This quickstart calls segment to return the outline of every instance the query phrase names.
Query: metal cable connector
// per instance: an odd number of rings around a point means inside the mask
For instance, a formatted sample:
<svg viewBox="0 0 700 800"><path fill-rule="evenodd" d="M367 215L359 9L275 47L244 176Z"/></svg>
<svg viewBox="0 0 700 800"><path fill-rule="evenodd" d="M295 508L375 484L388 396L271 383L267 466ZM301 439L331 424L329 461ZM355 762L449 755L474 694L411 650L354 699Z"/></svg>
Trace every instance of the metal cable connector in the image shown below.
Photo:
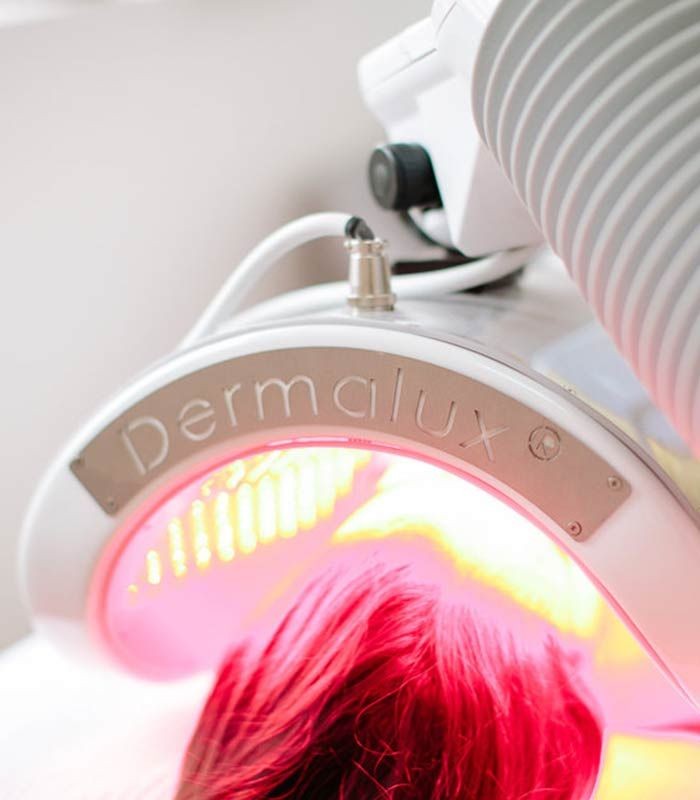
<svg viewBox="0 0 700 800"><path fill-rule="evenodd" d="M393 310L396 298L391 288L391 269L385 256L386 244L382 239L347 238L344 244L350 255L349 262L349 279L350 291L347 304L356 309L369 310Z"/></svg>

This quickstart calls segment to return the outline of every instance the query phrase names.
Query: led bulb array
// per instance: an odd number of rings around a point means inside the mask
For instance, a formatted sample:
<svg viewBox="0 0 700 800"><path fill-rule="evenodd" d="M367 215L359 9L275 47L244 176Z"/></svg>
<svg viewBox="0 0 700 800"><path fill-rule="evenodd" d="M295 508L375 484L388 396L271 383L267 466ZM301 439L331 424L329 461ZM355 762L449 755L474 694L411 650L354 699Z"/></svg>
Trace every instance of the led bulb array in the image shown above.
<svg viewBox="0 0 700 800"><path fill-rule="evenodd" d="M339 500L351 492L356 472L369 464L371 452L337 448L310 448L283 450L234 461L206 478L184 512L170 519L157 545L146 552L143 570L137 581L129 585L128 592L136 597L142 585L157 587L167 581L178 581L193 573L205 573L214 563L227 564L240 555L251 555L259 546L269 544L278 539L289 539L331 517Z"/></svg>

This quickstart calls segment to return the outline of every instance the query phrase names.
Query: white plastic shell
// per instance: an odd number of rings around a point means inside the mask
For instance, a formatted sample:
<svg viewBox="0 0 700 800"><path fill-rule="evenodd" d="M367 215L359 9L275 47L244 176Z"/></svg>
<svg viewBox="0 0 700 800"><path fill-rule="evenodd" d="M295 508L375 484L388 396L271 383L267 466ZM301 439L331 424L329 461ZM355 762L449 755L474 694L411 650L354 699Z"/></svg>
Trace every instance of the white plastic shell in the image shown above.
<svg viewBox="0 0 700 800"><path fill-rule="evenodd" d="M476 131L468 101L471 66L476 55L484 23L483 13L475 14L468 3L437 3L433 17L413 26L362 59L359 66L359 83L365 102L382 124L389 142L422 144L430 154L443 201L444 212L429 211L420 225L436 238L472 257L541 242L541 234ZM460 69L456 69L451 58L455 51L442 39L452 37L456 30L458 34Z"/></svg>
<svg viewBox="0 0 700 800"><path fill-rule="evenodd" d="M503 0L487 26L473 72L472 103L478 131L625 358L696 454L700 451L700 0L607 0L603 2L564 0L556 4L535 0L520 2Z"/></svg>

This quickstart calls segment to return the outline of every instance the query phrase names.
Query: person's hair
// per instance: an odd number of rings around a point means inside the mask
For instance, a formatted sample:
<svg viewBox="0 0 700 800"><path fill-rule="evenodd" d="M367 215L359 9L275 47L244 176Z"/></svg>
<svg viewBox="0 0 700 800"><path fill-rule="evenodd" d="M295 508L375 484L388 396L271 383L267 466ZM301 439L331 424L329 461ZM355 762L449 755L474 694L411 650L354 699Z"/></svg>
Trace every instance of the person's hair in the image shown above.
<svg viewBox="0 0 700 800"><path fill-rule="evenodd" d="M357 572L329 574L309 587L258 652L241 647L226 660L202 714L184 760L177 800L548 800L588 800L594 787L601 757L602 727L577 676L576 659L564 653L553 639L527 654L491 620L479 618L461 603L451 601L437 586L414 580L408 568L374 566Z"/></svg>

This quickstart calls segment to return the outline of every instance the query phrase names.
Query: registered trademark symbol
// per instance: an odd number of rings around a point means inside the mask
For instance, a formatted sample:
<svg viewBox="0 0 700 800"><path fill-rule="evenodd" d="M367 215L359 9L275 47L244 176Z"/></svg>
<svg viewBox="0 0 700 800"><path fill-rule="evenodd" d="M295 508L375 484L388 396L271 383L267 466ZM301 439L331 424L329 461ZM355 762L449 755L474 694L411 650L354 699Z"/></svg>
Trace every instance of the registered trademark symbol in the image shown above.
<svg viewBox="0 0 700 800"><path fill-rule="evenodd" d="M542 426L533 430L529 438L529 450L534 457L541 461L551 462L557 458L561 452L561 438L557 431L547 426Z"/></svg>

